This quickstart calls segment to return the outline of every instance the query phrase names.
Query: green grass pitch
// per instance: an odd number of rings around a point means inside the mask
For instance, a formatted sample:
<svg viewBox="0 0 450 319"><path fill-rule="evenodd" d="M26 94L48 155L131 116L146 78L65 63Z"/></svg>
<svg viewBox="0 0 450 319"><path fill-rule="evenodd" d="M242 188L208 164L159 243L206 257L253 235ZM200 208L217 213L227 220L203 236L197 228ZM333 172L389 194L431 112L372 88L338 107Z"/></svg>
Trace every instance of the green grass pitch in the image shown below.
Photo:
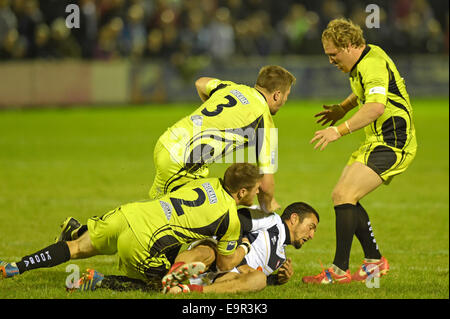
<svg viewBox="0 0 450 319"><path fill-rule="evenodd" d="M391 266L389 275L381 278L379 288L369 288L362 284L323 286L307 286L301 283L301 276L316 274L321 271L321 263L328 267L333 259L335 246L334 213L331 200L331 191L352 151L363 141L363 132L357 132L329 145L324 151L314 151L309 142L319 127L312 116L321 109L322 103L331 101L289 101L274 118L279 131L279 167L276 177L276 198L283 207L294 201L304 200L318 209L321 219L315 238L300 250L288 248L286 253L293 259L295 274L290 282L283 286L268 287L259 293L175 296L166 296L155 293L129 292L121 293L103 290L86 293L67 293L64 288L68 264L77 264L82 270L90 266L108 274L118 274L115 256L99 256L85 260L75 260L51 269L31 271L12 279L0 280L0 298L59 298L66 299L89 298L259 298L280 299L303 298L336 298L401 299L406 298L449 299L449 164L449 103L446 99L413 99L415 121L419 147L416 159L405 173L395 178L390 186L382 186L361 201L370 216L381 252L389 259ZM0 260L17 261L23 256L49 245L59 233L59 224L68 216L73 216L82 221L93 215L100 215L124 203L145 199L153 178L153 145L165 129L198 105L194 103L183 105L136 106L8 111L0 112ZM359 242L354 238L350 265L353 272L364 258ZM220 176L226 168L226 164L217 164L211 167L211 176Z"/></svg>

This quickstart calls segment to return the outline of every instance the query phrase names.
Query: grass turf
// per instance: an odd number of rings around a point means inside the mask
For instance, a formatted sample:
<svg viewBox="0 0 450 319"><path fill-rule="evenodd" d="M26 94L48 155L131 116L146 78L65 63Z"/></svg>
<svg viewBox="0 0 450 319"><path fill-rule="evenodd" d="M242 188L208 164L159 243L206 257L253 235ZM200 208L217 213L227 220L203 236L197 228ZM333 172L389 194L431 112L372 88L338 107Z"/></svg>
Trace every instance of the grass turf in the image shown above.
<svg viewBox="0 0 450 319"><path fill-rule="evenodd" d="M303 298L357 298L392 299L415 298L434 299L449 298L448 142L449 138L448 99L413 99L419 149L415 160L407 171L394 179L390 186L382 186L361 201L369 214L381 252L389 259L391 266L389 275L380 279L380 287L369 289L363 284L323 286L308 286L301 283L301 276L320 273L322 262L327 268L333 259L335 246L334 213L331 200L331 191L351 153L363 139L363 132L357 132L329 145L324 151L314 151L309 142L315 130L320 129L312 116L319 111L323 101L290 101L274 118L279 131L279 167L276 177L276 198L283 207L297 200L306 201L319 211L321 219L315 238L298 251L289 246L286 253L293 259L295 274L289 283L281 287L268 287L261 292L249 294L234 294L166 296L157 293L98 291L82 294L68 294L63 287L68 274L65 266L76 263L82 270L90 266L108 274L118 274L115 256L99 256L84 260L75 260L54 268L31 271L12 279L0 280L0 298L60 298L67 299L90 298L233 298L280 299ZM69 215L83 221L94 215L100 215L121 204L146 198L153 176L153 145L166 128L195 108L195 104L141 107L137 106L9 111L0 112L0 260L15 261L52 243L59 232L59 224ZM363 258L362 249L355 238L350 263L351 271L356 270ZM211 176L221 176L226 167L225 163L211 166Z"/></svg>

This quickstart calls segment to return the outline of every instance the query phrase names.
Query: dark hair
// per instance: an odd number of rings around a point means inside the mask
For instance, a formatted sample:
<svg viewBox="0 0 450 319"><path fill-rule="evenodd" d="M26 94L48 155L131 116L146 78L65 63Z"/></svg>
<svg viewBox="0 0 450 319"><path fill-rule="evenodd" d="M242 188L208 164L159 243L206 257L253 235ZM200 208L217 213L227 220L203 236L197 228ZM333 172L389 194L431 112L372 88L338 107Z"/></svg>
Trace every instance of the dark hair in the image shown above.
<svg viewBox="0 0 450 319"><path fill-rule="evenodd" d="M285 208L281 216L282 221L283 220L288 220L291 216L294 213L298 214L300 222L300 223L310 214L314 214L319 222L320 220L319 215L316 210L309 205L303 202L294 202Z"/></svg>
<svg viewBox="0 0 450 319"><path fill-rule="evenodd" d="M233 163L225 172L223 182L224 186L232 193L239 191L239 189L244 188L249 189L253 188L256 184L258 180L262 178L262 174L260 174L259 168L255 165L247 163Z"/></svg>

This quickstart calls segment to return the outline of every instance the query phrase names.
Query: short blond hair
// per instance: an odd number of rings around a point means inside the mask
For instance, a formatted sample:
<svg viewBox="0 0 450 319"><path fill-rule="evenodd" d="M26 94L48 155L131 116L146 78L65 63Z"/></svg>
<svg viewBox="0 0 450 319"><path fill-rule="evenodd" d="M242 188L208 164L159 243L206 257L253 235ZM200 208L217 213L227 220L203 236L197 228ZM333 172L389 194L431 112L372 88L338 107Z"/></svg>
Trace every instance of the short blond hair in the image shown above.
<svg viewBox="0 0 450 319"><path fill-rule="evenodd" d="M341 49L347 48L350 45L357 48L361 47L366 44L361 27L353 23L351 20L341 18L330 21L326 28L322 34L322 43L324 40L332 42L336 48Z"/></svg>
<svg viewBox="0 0 450 319"><path fill-rule="evenodd" d="M257 78L256 85L264 89L268 92L271 93L277 90L285 92L296 82L296 78L289 71L284 68L280 66L274 65L268 65L261 68Z"/></svg>

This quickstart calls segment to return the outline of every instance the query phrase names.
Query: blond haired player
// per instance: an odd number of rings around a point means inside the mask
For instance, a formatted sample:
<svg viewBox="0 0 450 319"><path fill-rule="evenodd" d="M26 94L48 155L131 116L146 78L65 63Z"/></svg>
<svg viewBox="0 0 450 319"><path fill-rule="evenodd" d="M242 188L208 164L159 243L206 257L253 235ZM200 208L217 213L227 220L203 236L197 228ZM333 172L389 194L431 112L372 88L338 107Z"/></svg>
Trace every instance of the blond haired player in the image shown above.
<svg viewBox="0 0 450 319"><path fill-rule="evenodd" d="M322 45L330 63L349 75L352 92L341 104L329 106L324 105L325 110L315 115L323 125L331 122L331 126L323 130L316 131L311 143L316 142L315 149L319 147L322 151L327 145L359 129L364 129L366 139L360 148L352 154L333 191L332 196L336 217L336 250L332 267L315 276L303 277L305 283L347 283L352 281L362 281L373 275L381 276L389 271L389 265L387 259L381 255L367 213L359 201L382 184L389 184L393 177L405 171L415 157L417 147L412 108L404 81L391 58L378 46L366 43L360 27L345 19L335 19L329 23L322 35ZM358 238L364 251L365 259L361 267L352 276L349 271L349 257L354 234ZM351 117L337 126L332 126L338 121L345 116L347 112L356 107L360 108Z"/></svg>

